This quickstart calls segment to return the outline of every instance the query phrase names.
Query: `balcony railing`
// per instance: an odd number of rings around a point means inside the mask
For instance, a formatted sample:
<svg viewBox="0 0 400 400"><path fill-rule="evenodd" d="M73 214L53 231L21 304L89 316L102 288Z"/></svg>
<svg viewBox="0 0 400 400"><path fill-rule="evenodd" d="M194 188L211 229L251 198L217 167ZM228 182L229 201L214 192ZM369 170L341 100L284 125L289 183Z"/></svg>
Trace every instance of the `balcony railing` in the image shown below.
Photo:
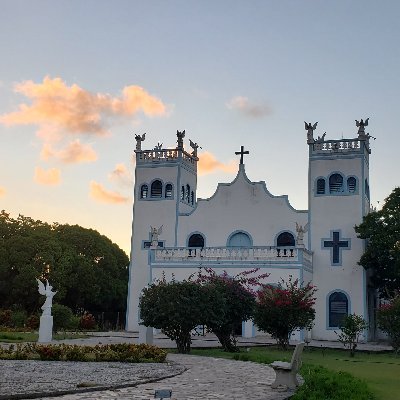
<svg viewBox="0 0 400 400"><path fill-rule="evenodd" d="M249 262L253 261L268 262L290 261L292 262L303 260L312 265L312 253L303 248L297 247L276 247L272 246L268 247L262 247L238 248L232 247L217 247L195 248L173 248L155 249L154 262L173 262L184 261L188 262L205 261L245 261Z"/></svg>

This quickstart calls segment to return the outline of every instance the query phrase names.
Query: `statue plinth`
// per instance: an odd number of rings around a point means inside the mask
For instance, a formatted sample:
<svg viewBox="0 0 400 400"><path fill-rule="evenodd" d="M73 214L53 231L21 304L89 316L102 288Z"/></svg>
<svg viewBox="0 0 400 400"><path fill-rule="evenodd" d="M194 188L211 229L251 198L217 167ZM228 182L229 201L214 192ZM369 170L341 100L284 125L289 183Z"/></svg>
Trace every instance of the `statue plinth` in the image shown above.
<svg viewBox="0 0 400 400"><path fill-rule="evenodd" d="M38 342L41 343L47 343L52 341L53 318L51 315L50 315L42 315L40 318L39 337Z"/></svg>
<svg viewBox="0 0 400 400"><path fill-rule="evenodd" d="M153 345L153 329L152 327L148 327L141 325L139 325L139 333L138 344L144 343L146 344Z"/></svg>

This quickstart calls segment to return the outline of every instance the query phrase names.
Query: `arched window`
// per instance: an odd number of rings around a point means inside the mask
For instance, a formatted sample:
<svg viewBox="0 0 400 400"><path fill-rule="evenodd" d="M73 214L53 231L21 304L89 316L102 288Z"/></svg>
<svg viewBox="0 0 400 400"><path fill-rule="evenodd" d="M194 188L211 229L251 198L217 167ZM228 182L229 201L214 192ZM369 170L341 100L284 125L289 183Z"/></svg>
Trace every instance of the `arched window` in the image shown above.
<svg viewBox="0 0 400 400"><path fill-rule="evenodd" d="M329 316L329 327L339 327L343 318L349 313L349 309L348 298L344 293L340 292L335 292L330 295L328 300Z"/></svg>
<svg viewBox="0 0 400 400"><path fill-rule="evenodd" d="M319 178L317 181L317 194L325 194L325 179L323 178Z"/></svg>
<svg viewBox="0 0 400 400"><path fill-rule="evenodd" d="M183 201L185 198L185 188L183 185L181 188L181 192L180 199Z"/></svg>
<svg viewBox="0 0 400 400"><path fill-rule="evenodd" d="M172 198L173 194L173 188L172 184L168 183L170 184L166 184L165 189L165 198Z"/></svg>
<svg viewBox="0 0 400 400"><path fill-rule="evenodd" d="M293 235L289 232L282 232L277 238L277 247L284 247L291 246L295 246L295 239Z"/></svg>
<svg viewBox="0 0 400 400"><path fill-rule="evenodd" d="M192 190L191 195L191 205L194 205L194 193Z"/></svg>
<svg viewBox="0 0 400 400"><path fill-rule="evenodd" d="M247 234L243 232L237 232L232 235L229 239L228 243L228 247L250 247L252 246L252 242L248 234Z"/></svg>
<svg viewBox="0 0 400 400"><path fill-rule="evenodd" d="M347 180L347 189L349 193L355 193L356 191L356 178L354 177L349 177Z"/></svg>
<svg viewBox="0 0 400 400"><path fill-rule="evenodd" d="M148 197L148 185L144 184L141 186L140 193L140 198L142 198L143 199Z"/></svg>
<svg viewBox="0 0 400 400"><path fill-rule="evenodd" d="M159 180L155 180L151 185L151 197L154 198L161 198L162 196L162 182Z"/></svg>
<svg viewBox="0 0 400 400"><path fill-rule="evenodd" d="M332 174L329 179L329 189L330 193L334 193L343 192L343 177L339 174Z"/></svg>
<svg viewBox="0 0 400 400"><path fill-rule="evenodd" d="M190 200L190 185L187 184L186 187L185 196L185 200L188 204Z"/></svg>
<svg viewBox="0 0 400 400"><path fill-rule="evenodd" d="M188 247L201 248L205 247L204 246L204 237L200 234L192 234L189 239L188 243Z"/></svg>

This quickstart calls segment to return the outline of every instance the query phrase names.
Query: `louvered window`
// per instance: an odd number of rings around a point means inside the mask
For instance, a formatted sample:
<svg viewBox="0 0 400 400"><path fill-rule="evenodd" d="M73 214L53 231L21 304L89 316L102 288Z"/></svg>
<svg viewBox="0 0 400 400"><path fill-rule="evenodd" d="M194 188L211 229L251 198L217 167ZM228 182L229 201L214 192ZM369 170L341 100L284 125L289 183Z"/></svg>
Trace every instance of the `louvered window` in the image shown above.
<svg viewBox="0 0 400 400"><path fill-rule="evenodd" d="M165 187L165 197L167 198L171 198L173 194L173 188L172 184L167 184Z"/></svg>
<svg viewBox="0 0 400 400"><path fill-rule="evenodd" d="M162 183L160 180L156 180L152 183L151 188L151 197L154 198L161 198L162 196Z"/></svg>
<svg viewBox="0 0 400 400"><path fill-rule="evenodd" d="M329 187L330 193L334 193L343 192L343 177L339 174L334 174L330 176L329 181Z"/></svg>
<svg viewBox="0 0 400 400"><path fill-rule="evenodd" d="M349 177L347 180L347 184L348 192L351 193L355 193L356 191L356 179L353 177Z"/></svg>
<svg viewBox="0 0 400 400"><path fill-rule="evenodd" d="M325 179L321 178L317 180L317 194L325 194Z"/></svg>

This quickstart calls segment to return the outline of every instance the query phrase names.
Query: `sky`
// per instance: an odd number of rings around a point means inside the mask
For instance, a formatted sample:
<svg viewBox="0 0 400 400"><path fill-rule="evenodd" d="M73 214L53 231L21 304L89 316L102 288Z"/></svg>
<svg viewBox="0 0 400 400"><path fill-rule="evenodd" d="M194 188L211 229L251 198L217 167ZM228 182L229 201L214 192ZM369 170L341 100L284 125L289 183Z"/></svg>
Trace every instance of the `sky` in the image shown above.
<svg viewBox="0 0 400 400"><path fill-rule="evenodd" d="M236 0L169 1L39 0L0 0L0 207L16 217L20 214L44 221L75 224L94 229L107 236L129 254L131 236L135 135L146 132L145 149L152 149L158 142L169 148L176 145L176 130L186 130L186 148L190 139L201 145L197 197L206 198L213 194L219 182L231 182L237 173L239 158L234 154L242 145L251 153L245 158L246 172L251 181L264 181L273 195L288 194L290 203L297 209L307 209L308 152L304 122L319 122L314 136L326 134L326 139L354 138L358 135L355 120L370 118L367 131L377 139L371 141L370 182L372 204L378 206L400 182L400 134L398 126L400 83L400 1L383 1Z"/></svg>

